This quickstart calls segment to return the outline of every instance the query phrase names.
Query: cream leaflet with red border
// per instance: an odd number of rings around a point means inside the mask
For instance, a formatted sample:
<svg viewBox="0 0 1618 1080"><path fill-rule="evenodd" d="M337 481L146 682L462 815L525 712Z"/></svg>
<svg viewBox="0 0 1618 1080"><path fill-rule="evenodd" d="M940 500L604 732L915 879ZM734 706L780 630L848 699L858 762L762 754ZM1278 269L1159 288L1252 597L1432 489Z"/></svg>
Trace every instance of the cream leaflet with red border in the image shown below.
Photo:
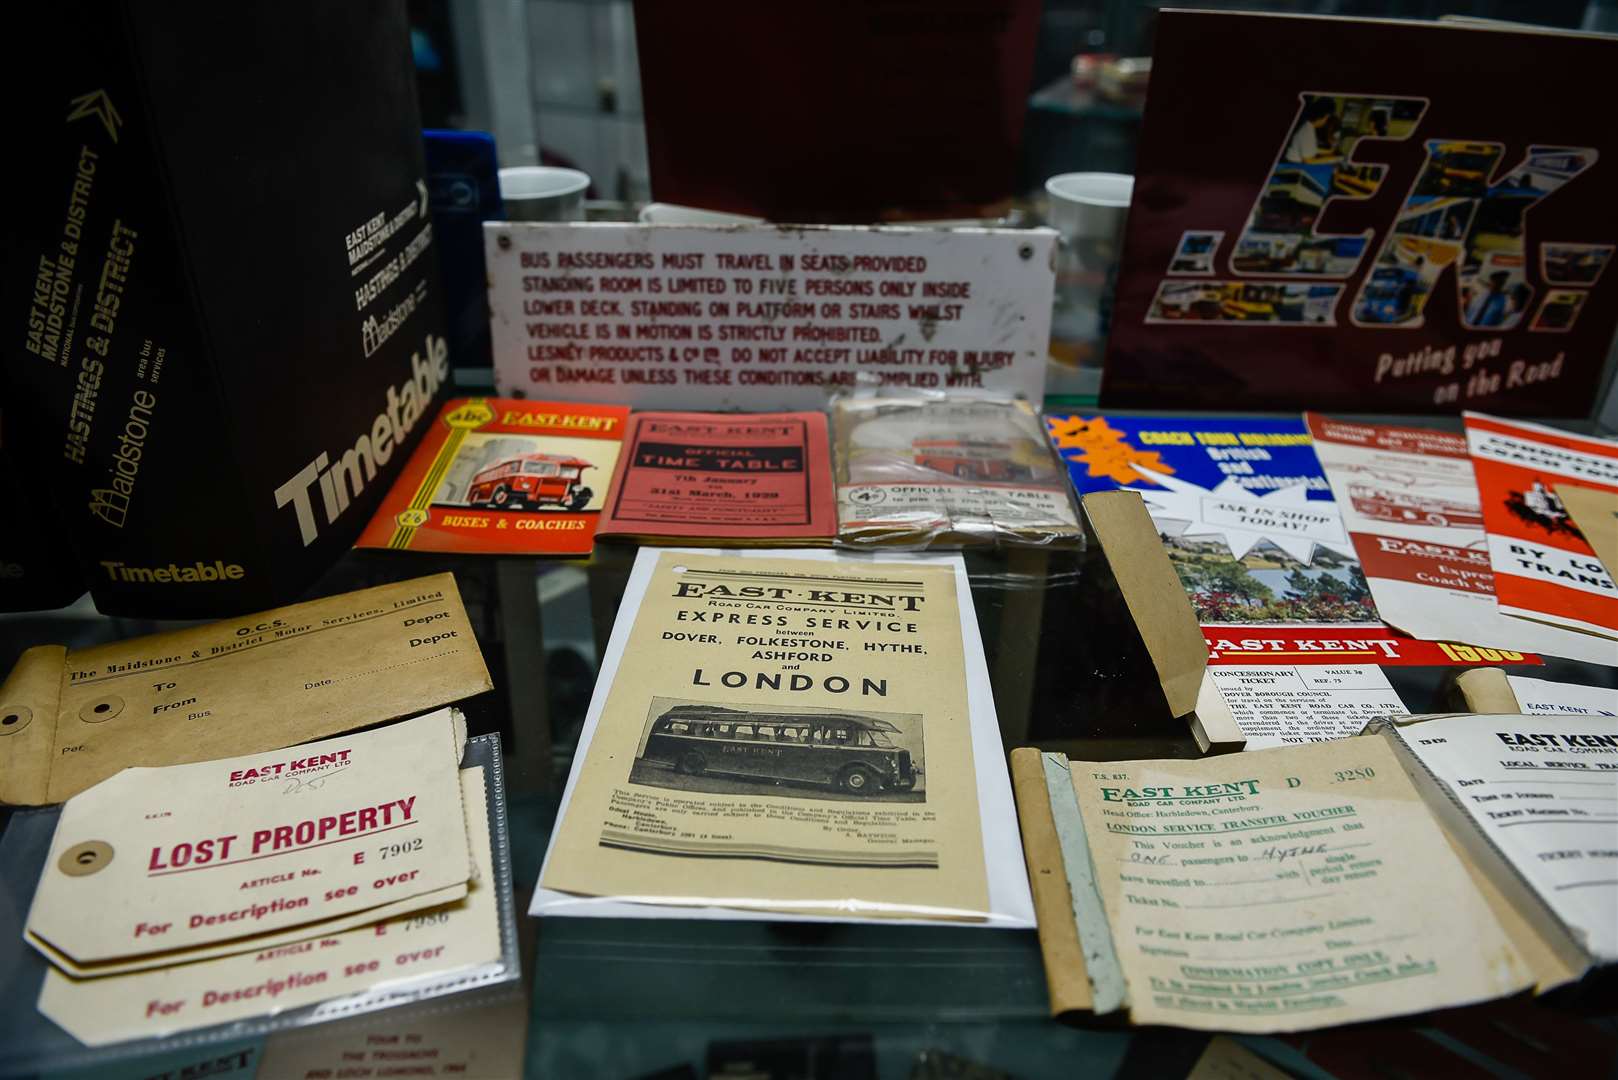
<svg viewBox="0 0 1618 1080"><path fill-rule="evenodd" d="M1520 654L1538 652L1603 664L1614 659L1611 645L1577 631L1502 615L1497 602L1481 503L1464 433L1457 431L1360 423L1306 412L1305 419L1381 616L1405 634L1448 644L1442 647L1469 663L1505 661L1521 663Z"/></svg>

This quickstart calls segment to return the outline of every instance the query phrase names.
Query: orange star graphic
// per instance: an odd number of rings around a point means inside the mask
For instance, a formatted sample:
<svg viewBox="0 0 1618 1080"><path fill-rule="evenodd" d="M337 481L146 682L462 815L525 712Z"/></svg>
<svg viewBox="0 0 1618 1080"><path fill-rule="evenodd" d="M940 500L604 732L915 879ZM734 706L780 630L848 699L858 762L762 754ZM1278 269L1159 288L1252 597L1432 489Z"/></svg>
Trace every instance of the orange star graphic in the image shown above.
<svg viewBox="0 0 1618 1080"><path fill-rule="evenodd" d="M1136 482L1154 482L1135 470L1137 465L1161 474L1172 474L1176 471L1163 461L1159 452L1142 450L1125 442L1125 433L1111 427L1104 417L1085 418L1080 416L1065 418L1046 418L1050 434L1065 459L1086 465L1090 477L1106 477L1121 485Z"/></svg>

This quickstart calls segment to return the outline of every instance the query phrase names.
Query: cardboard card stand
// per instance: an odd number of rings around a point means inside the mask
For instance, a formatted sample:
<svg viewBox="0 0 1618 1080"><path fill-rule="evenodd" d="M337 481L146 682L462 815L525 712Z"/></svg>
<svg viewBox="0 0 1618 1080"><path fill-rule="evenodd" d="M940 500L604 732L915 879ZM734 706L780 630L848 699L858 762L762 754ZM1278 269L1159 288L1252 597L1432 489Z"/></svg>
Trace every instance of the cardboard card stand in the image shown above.
<svg viewBox="0 0 1618 1080"><path fill-rule="evenodd" d="M1242 749L1244 738L1207 673L1207 648L1200 625L1138 492L1118 491L1089 493L1080 500L1087 545L1084 567L1086 581L1078 592L1078 625L1088 630L1072 637L1073 665L1087 671L1085 710L1094 715L1138 718L1144 726L1161 717L1179 718L1191 731L1202 753L1221 753ZM1035 737L1026 742L1044 749L1076 751L1078 740Z"/></svg>

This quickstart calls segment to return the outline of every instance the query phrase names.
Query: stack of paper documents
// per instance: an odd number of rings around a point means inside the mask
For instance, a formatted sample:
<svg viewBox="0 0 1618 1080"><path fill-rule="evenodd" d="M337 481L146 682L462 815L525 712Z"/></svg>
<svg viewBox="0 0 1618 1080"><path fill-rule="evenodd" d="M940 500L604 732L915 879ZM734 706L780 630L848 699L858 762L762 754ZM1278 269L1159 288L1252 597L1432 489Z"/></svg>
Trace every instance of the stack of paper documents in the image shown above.
<svg viewBox="0 0 1618 1080"><path fill-rule="evenodd" d="M502 948L483 768L459 768L466 737L457 714L445 709L402 723L264 754L161 768L128 768L65 803L27 920L24 937L51 962L38 999L40 1011L89 1046L166 1034L281 1012L388 984L418 983L501 960Z"/></svg>

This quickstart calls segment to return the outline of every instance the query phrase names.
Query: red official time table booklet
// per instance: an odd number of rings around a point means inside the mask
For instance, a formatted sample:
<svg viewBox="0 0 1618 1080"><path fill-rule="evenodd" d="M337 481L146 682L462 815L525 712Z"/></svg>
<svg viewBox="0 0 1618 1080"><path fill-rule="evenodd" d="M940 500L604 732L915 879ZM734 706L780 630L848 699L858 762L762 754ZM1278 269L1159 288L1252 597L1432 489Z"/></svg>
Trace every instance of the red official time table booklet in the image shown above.
<svg viewBox="0 0 1618 1080"><path fill-rule="evenodd" d="M837 527L826 416L818 412L750 414L643 412L631 416L623 455L601 515L600 534L649 541L699 538L734 543L831 542Z"/></svg>
<svg viewBox="0 0 1618 1080"><path fill-rule="evenodd" d="M607 484L617 465L628 407L488 398L467 398L448 401L355 546L481 554L588 554L592 549Z"/></svg>

